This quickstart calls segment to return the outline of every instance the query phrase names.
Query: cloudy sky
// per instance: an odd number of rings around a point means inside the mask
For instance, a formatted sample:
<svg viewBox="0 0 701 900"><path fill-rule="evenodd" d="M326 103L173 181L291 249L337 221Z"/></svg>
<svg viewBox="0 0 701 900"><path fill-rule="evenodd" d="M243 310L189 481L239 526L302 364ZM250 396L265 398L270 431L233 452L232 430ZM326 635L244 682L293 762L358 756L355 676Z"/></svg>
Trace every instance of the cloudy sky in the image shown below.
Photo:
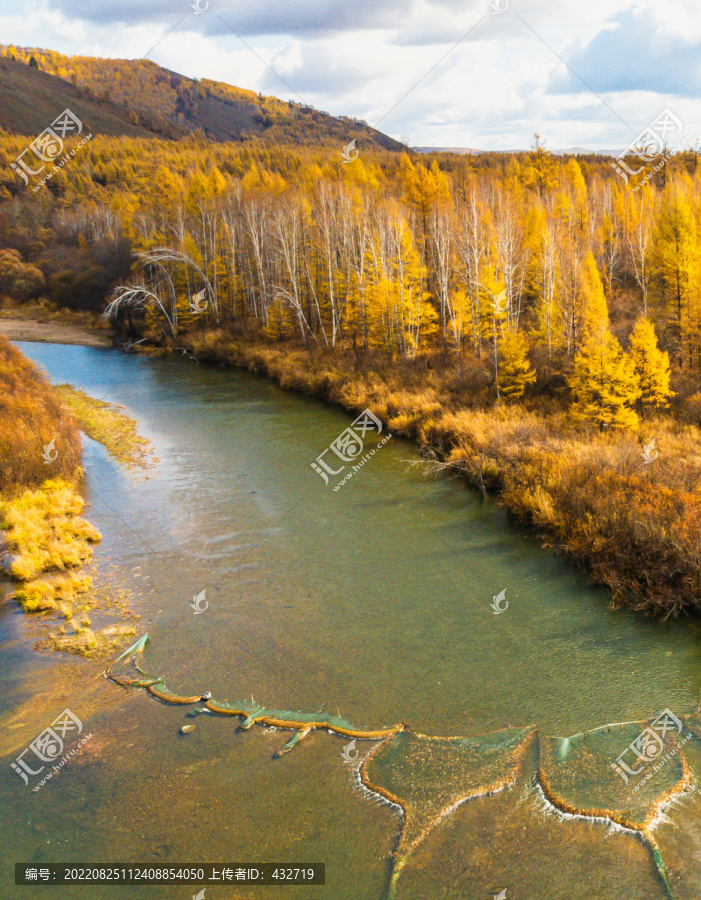
<svg viewBox="0 0 701 900"><path fill-rule="evenodd" d="M693 0L481 0L142 0L0 0L0 42L55 49L63 53L122 58L147 57L160 65L192 77L208 77L287 99L300 99L332 114L356 116L397 138L407 137L412 145L498 149L529 148L537 131L552 150L575 146L622 150L667 108L683 123L683 134L701 135L701 4Z"/></svg>

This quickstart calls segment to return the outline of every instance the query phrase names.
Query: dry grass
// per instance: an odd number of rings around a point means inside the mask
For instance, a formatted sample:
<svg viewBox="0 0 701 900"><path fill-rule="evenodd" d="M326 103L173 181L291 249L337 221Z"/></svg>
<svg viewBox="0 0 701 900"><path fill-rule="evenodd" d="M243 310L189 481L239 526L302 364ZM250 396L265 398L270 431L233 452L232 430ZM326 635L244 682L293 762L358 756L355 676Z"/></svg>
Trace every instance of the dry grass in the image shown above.
<svg viewBox="0 0 701 900"><path fill-rule="evenodd" d="M0 496L21 487L38 486L48 477L61 478L72 481L78 478L80 473L81 447L77 424L71 415L67 412L41 372L2 336L0 336ZM44 462L44 447L53 440L57 457L48 464Z"/></svg>
<svg viewBox="0 0 701 900"><path fill-rule="evenodd" d="M13 499L0 503L0 518L10 556L9 573L16 580L29 581L43 572L80 567L92 558L91 544L99 542L102 537L94 527L79 516L85 502L69 483L59 479L53 479L45 482L39 490L28 490Z"/></svg>
<svg viewBox="0 0 701 900"><path fill-rule="evenodd" d="M92 659L113 655L124 643L126 639L132 637L136 634L136 630L133 626L121 625L110 626L100 631L93 631L89 626L89 624L78 626L74 634L66 634L60 631L50 634L49 637L37 643L37 649L47 649L79 655L85 658Z"/></svg>
<svg viewBox="0 0 701 900"><path fill-rule="evenodd" d="M43 613L37 621L37 627L48 629L48 635L36 644L37 649L71 653L92 659L112 654L137 632L132 624L118 623L106 624L105 619L134 620L140 618L129 609L133 596L130 591L116 588L111 580L98 577L96 586L91 577L72 572L48 579L39 579L19 587L15 592L15 597L27 613ZM99 618L99 626L92 621Z"/></svg>
<svg viewBox="0 0 701 900"><path fill-rule="evenodd" d="M54 322L64 325L81 327L87 329L100 331L108 334L112 331L110 324L106 322L102 314L85 310L76 310L63 307L58 308L45 299L34 302L14 303L10 301L0 310L0 318L26 320L37 320L42 323L47 322Z"/></svg>
<svg viewBox="0 0 701 900"><path fill-rule="evenodd" d="M513 515L547 536L547 543L564 549L590 569L595 581L611 587L616 602L663 615L701 609L701 548L698 537L701 520L701 448L698 429L662 419L643 423L644 436L573 429L563 417L544 418L519 408L495 412L448 415L427 434L437 455L485 491L496 490ZM642 456L642 446L655 436L659 456L649 465Z"/></svg>
<svg viewBox="0 0 701 900"><path fill-rule="evenodd" d="M85 504L74 485L81 473L79 436L76 422L39 371L2 337L0 339L0 493L4 497L0 502L0 563L12 578L23 583L16 588L14 597L26 613L43 613L39 621L45 625L61 617L65 623L36 646L73 653L91 658L111 653L136 632L132 625L111 625L101 630L92 628L89 610L106 609L111 615L128 616L126 593L108 586L95 591L91 577L74 571L92 559L92 545L101 539L98 531L80 516ZM97 439L109 445L108 449L128 464L142 465L150 445L136 434L132 421L77 391L65 390L78 411L88 419ZM58 456L47 465L41 453L52 437ZM66 573L43 578L43 573L58 570Z"/></svg>
<svg viewBox="0 0 701 900"><path fill-rule="evenodd" d="M80 596L87 593L92 586L92 579L88 576L71 572L65 575L56 576L49 579L40 579L24 584L15 590L14 597L26 612L56 611L67 619L72 618L74 604Z"/></svg>
<svg viewBox="0 0 701 900"><path fill-rule="evenodd" d="M60 397L79 423L82 430L91 438L101 443L118 462L131 469L147 469L154 465L153 446L148 440L138 434L135 421L120 411L124 408L94 398L70 385L64 384L56 388Z"/></svg>

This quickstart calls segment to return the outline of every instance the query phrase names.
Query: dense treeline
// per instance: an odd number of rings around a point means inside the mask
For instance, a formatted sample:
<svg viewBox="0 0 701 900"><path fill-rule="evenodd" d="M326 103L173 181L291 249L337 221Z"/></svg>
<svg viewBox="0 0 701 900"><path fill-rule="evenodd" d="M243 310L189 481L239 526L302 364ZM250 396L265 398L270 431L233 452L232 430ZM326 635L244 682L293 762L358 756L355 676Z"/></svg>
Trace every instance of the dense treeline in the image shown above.
<svg viewBox="0 0 701 900"><path fill-rule="evenodd" d="M477 358L489 368L495 398L518 399L526 389L558 394L568 385L585 398L590 381L619 382L599 417L599 425L634 423L621 406L664 405L671 396L656 342L670 356L676 403L696 410L701 364L701 317L698 176L693 158L677 157L661 183L627 188L605 161L561 160L542 151L496 158L490 167L481 157L424 162L408 156L366 154L347 164L328 153L210 145L192 138L179 144L121 139L94 141L31 198L9 169L1 195L17 200L4 205L0 231L3 243L44 274L43 290L56 303L96 309L115 282L121 282L112 310L133 325L139 311L173 338L192 325L256 326L273 339L299 339L305 346L378 351L392 358L411 359L438 350L449 355L461 370ZM644 399L623 351L640 316L653 325L636 339L645 343L648 364L654 356L659 376ZM5 138L2 154L8 163L21 148L21 139ZM126 284L131 249L138 255L132 282ZM204 290L197 310L190 302ZM600 372L591 360L603 356Z"/></svg>
<svg viewBox="0 0 701 900"><path fill-rule="evenodd" d="M109 138L86 147L38 193L5 182L1 221L0 291L17 300L43 294L59 305L99 309L114 287L110 311L132 330L141 318L173 339L192 326L255 327L271 338L300 340L304 346L380 353L390 358L414 359L439 350L462 371L482 361L495 399L519 399L527 390L559 395L568 388L581 401L578 410L601 425L635 426L635 413L672 399L693 418L698 413L701 372L701 207L693 159L676 158L662 185L647 183L632 191L601 161L584 164L551 156L541 149L499 160L489 169L480 157L424 162L406 155L366 155L346 164L323 153L296 153L290 149L213 147L193 139L178 144ZM5 137L0 155L9 162L22 139ZM597 382L597 398L586 393Z"/></svg>

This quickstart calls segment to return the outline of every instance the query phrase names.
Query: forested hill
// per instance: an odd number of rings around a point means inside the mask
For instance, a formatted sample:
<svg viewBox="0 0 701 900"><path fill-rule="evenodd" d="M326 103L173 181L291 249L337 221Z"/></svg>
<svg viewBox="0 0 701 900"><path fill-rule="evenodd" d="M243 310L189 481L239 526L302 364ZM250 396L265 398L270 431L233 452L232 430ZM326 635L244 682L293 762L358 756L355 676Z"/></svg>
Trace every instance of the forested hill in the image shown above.
<svg viewBox="0 0 701 900"><path fill-rule="evenodd" d="M5 57L0 57L0 128L9 134L20 134L34 137L42 132L64 108L70 108L94 133L111 136L154 137L154 130L129 121L129 109L108 101L98 102L90 99L79 89L71 83L31 67L22 62Z"/></svg>
<svg viewBox="0 0 701 900"><path fill-rule="evenodd" d="M197 130L213 141L244 141L340 148L356 137L358 149L403 150L404 146L359 120L346 117L337 118L307 106L262 95L217 81L191 79L163 68L148 60L106 59L63 55L51 50L0 45L0 127L10 133L37 134L55 117L55 109L69 107L80 116L82 111L91 130L101 134L134 136L147 133L175 139ZM52 99L49 110L46 101L48 96Z"/></svg>

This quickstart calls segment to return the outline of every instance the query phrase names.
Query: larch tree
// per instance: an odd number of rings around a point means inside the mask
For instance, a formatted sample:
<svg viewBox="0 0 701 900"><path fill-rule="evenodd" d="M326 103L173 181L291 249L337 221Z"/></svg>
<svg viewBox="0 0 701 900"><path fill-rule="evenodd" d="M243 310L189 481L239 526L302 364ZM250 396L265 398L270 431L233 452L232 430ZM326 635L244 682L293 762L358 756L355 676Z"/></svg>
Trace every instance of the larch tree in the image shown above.
<svg viewBox="0 0 701 900"><path fill-rule="evenodd" d="M587 231L589 220L589 208L587 200L587 186L580 167L578 163L574 158L570 158L561 170L561 187L560 202L563 214L566 219L571 230L584 235Z"/></svg>
<svg viewBox="0 0 701 900"><path fill-rule="evenodd" d="M529 362L527 353L528 349L526 340L522 333L507 332L501 340L499 352L499 363L497 375L497 388L500 399L511 402L521 399L527 386L536 381L536 375Z"/></svg>
<svg viewBox="0 0 701 900"><path fill-rule="evenodd" d="M574 421L586 422L596 425L602 431L607 428L624 428L636 430L638 426L638 417L633 407L640 393L638 381L632 361L603 322L600 327L588 337L575 359L573 370L568 383L575 399L569 410Z"/></svg>
<svg viewBox="0 0 701 900"><path fill-rule="evenodd" d="M676 185L669 192L660 212L655 235L655 264L661 288L662 298L677 339L680 366L688 369L699 362L699 278L701 266L701 253L692 203L685 190L678 189Z"/></svg>
<svg viewBox="0 0 701 900"><path fill-rule="evenodd" d="M581 288L583 304L582 326L581 331L583 336L588 336L597 332L602 327L608 327L609 320L608 309L603 286L593 254L590 250L585 259L581 275Z"/></svg>
<svg viewBox="0 0 701 900"><path fill-rule="evenodd" d="M526 185L534 190L541 196L551 190L557 182L559 162L554 156L545 150L539 134L535 133L531 152L529 152L523 166L523 179Z"/></svg>
<svg viewBox="0 0 701 900"><path fill-rule="evenodd" d="M674 393L670 389L670 363L668 354L659 349L654 326L648 318L640 317L636 324L630 340L630 355L640 388L638 403L639 408L643 413L653 407L665 407Z"/></svg>
<svg viewBox="0 0 701 900"><path fill-rule="evenodd" d="M608 314L603 287L592 252L585 252L581 241L564 231L562 236L557 288L555 292L561 333L556 338L557 343L566 348L568 358L572 359L581 348L584 342L601 324L608 325Z"/></svg>
<svg viewBox="0 0 701 900"><path fill-rule="evenodd" d="M440 170L435 159L428 170L421 162L414 166L409 157L405 155L402 159L402 163L399 173L399 180L403 187L405 202L412 208L416 210L422 226L422 234L425 240L427 233L429 212L439 203L446 202L449 198L449 185L447 177Z"/></svg>

